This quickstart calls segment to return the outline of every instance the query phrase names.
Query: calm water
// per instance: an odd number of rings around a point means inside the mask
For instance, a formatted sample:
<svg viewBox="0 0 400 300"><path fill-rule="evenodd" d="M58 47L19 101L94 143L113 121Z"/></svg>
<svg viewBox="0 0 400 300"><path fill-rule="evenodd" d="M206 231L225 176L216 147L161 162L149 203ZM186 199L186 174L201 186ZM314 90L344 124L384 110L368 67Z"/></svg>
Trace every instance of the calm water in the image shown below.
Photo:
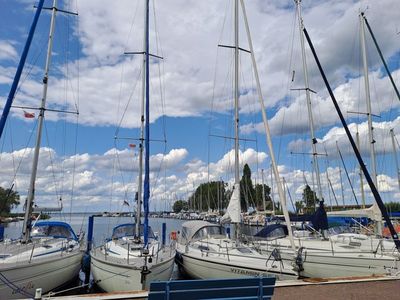
<svg viewBox="0 0 400 300"><path fill-rule="evenodd" d="M116 225L127 223L133 223L134 219L130 217L95 217L94 222L94 230L93 234L94 238L94 244L99 245L103 243L105 239L109 238L111 236L112 230ZM53 221L63 221L69 223L77 235L82 232L87 232L89 214L76 213L71 215L67 215L63 217L59 215L53 215L51 219ZM167 237L171 231L177 231L181 229L181 224L185 221L176 219L149 218L149 223L155 233L157 233L161 237L162 223L166 223L167 229ZM5 237L12 238L12 239L19 238L21 234L23 222L13 222L5 225Z"/></svg>

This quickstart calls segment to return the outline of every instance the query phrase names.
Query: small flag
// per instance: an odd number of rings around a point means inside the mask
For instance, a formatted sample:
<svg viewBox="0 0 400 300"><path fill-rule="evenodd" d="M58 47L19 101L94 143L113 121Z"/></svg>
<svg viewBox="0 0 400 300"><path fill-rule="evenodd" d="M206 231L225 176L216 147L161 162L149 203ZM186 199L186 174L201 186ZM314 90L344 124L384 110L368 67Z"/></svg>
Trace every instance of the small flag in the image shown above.
<svg viewBox="0 0 400 300"><path fill-rule="evenodd" d="M136 144L129 144L130 149L131 148L135 148L136 146Z"/></svg>
<svg viewBox="0 0 400 300"><path fill-rule="evenodd" d="M28 112L24 110L23 113L24 111L24 117L27 118L35 118L35 114L33 113Z"/></svg>
<svg viewBox="0 0 400 300"><path fill-rule="evenodd" d="M123 205L125 205L130 206L129 202L125 200L123 201Z"/></svg>

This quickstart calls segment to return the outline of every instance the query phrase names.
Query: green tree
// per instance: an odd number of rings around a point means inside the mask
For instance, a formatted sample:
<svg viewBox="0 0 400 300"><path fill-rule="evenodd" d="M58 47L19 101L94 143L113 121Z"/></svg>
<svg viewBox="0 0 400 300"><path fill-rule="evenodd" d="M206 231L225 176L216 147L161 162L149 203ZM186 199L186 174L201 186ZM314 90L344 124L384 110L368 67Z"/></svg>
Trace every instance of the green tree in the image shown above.
<svg viewBox="0 0 400 300"><path fill-rule="evenodd" d="M255 189L254 189L251 177L251 172L250 167L246 164L245 164L243 169L243 173L242 177L240 181L240 193L241 207L242 211L247 211L250 202L254 204L255 198Z"/></svg>
<svg viewBox="0 0 400 300"><path fill-rule="evenodd" d="M187 201L181 200L177 200L173 205L173 211L176 213L178 213L182 211L183 210L188 210L188 205Z"/></svg>
<svg viewBox="0 0 400 300"><path fill-rule="evenodd" d="M315 211L316 206L319 202L319 200L317 197L315 192L311 189L309 185L306 185L303 191L302 198L303 203L305 204L304 213L311 213Z"/></svg>
<svg viewBox="0 0 400 300"><path fill-rule="evenodd" d="M385 204L386 208L388 211L389 212L400 212L400 202L389 202Z"/></svg>
<svg viewBox="0 0 400 300"><path fill-rule="evenodd" d="M222 181L211 181L213 182L199 184L201 185L196 188L196 191L189 197L188 202L190 208L197 210L205 211L209 209L215 210L217 209L221 210L226 207L229 200L228 194L226 188L227 184Z"/></svg>
<svg viewBox="0 0 400 300"><path fill-rule="evenodd" d="M264 193L265 191L264 200L263 197L263 185L261 184L256 184L255 187L255 204L258 210L263 210L263 202L265 201L267 210L272 210L272 200L270 195L271 191L271 189L268 185L264 184Z"/></svg>
<svg viewBox="0 0 400 300"><path fill-rule="evenodd" d="M19 192L14 191L10 189L5 189L1 187L0 188L0 216L8 216L12 209L19 205L20 203L20 197L18 193Z"/></svg>
<svg viewBox="0 0 400 300"><path fill-rule="evenodd" d="M301 201L296 201L295 204L296 212L297 214L302 213L302 212L304 208L304 202L300 200Z"/></svg>

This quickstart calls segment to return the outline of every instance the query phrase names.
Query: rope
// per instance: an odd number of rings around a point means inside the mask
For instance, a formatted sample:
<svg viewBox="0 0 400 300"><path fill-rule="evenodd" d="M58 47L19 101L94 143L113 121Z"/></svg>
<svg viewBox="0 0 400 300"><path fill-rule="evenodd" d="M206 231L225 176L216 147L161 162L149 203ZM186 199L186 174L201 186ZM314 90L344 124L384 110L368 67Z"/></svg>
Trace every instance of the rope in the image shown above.
<svg viewBox="0 0 400 300"><path fill-rule="evenodd" d="M90 285L90 283L86 283L88 284L85 284L74 287L59 291L55 292L51 292L47 293L44 297L51 297L56 295L59 294L74 290L82 288ZM99 281L93 281L96 283Z"/></svg>
<svg viewBox="0 0 400 300"><path fill-rule="evenodd" d="M25 291L13 283L13 282L6 278L4 274L0 273L0 281L2 282L7 286L13 290L13 292L15 292L22 295L26 297L32 298L33 296L33 295Z"/></svg>

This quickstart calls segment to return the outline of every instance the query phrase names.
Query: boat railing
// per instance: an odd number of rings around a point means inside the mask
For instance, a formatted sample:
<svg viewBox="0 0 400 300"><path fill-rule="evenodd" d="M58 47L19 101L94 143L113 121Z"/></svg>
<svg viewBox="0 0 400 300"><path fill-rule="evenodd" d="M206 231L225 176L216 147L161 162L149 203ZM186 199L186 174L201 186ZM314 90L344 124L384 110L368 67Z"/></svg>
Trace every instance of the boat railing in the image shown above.
<svg viewBox="0 0 400 300"><path fill-rule="evenodd" d="M374 231L369 228L366 226L365 226L360 222L353 218L351 219L356 225L360 226L360 228L364 229L366 231L371 234L374 234Z"/></svg>

